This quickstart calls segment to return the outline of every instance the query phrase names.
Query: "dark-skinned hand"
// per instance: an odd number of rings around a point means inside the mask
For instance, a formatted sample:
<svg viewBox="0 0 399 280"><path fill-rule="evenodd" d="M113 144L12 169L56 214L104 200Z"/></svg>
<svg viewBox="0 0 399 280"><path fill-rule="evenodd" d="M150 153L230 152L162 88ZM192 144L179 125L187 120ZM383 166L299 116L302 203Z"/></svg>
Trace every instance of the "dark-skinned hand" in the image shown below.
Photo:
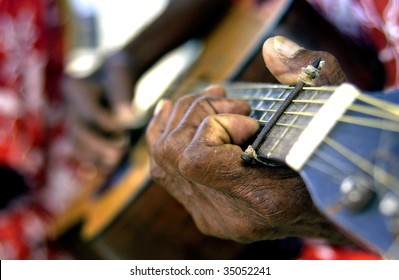
<svg viewBox="0 0 399 280"><path fill-rule="evenodd" d="M132 99L135 82L135 72L128 63L128 59L124 58L124 52L120 51L107 57L99 69L89 76L81 78L66 76L63 84L68 112L69 130L69 135L72 141L75 154L77 159L81 162L91 165L103 174L111 172L125 151L128 143L128 136L126 128L134 121L134 113L132 104Z"/></svg>
<svg viewBox="0 0 399 280"><path fill-rule="evenodd" d="M289 236L303 236L329 239L336 242L345 242L346 238L315 208L303 182L298 174L288 168L272 168L264 166L246 166L240 158L243 152L241 147L256 133L259 127L256 121L247 116L250 112L250 106L244 101L225 98L224 89L218 86L214 86L199 94L185 96L173 103L169 100L163 100L157 107L153 118L147 130L147 139L152 162L152 177L180 202L191 215L198 228L205 234L246 243L259 240L283 238ZM295 84L302 67L307 65L320 56L325 62L320 76L315 81L316 85L342 83L346 78L334 57L327 53L305 50L293 42L282 37L276 37L266 40L263 49L264 60L271 73L282 83Z"/></svg>

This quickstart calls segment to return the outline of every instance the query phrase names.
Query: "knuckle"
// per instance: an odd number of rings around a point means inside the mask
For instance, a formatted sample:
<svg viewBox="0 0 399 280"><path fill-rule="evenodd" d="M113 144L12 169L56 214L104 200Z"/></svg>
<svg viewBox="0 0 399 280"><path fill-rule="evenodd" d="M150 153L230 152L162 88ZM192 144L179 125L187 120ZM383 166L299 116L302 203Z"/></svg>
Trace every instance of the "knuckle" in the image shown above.
<svg viewBox="0 0 399 280"><path fill-rule="evenodd" d="M175 168L176 162L180 160L180 156L182 147L178 140L170 135L168 137L162 138L153 146L152 151L152 157L161 167L169 170Z"/></svg>
<svg viewBox="0 0 399 280"><path fill-rule="evenodd" d="M181 155L178 162L178 167L179 173L186 177L191 177L192 173L197 171L198 169L198 160L194 160L198 157L194 155L196 154L191 152L191 149L185 149L185 150Z"/></svg>
<svg viewBox="0 0 399 280"><path fill-rule="evenodd" d="M160 151L164 157L170 159L177 158L179 155L180 146L181 146L178 140L180 140L178 138L173 136L174 135L170 135L170 136L163 140L161 146L161 151Z"/></svg>
<svg viewBox="0 0 399 280"><path fill-rule="evenodd" d="M155 161L160 162L164 157L164 149L162 147L162 142L158 141L152 148L152 157L153 157Z"/></svg>
<svg viewBox="0 0 399 280"><path fill-rule="evenodd" d="M221 99L217 97L204 96L202 96L198 98L193 102L193 106L194 106L201 109L203 111L207 113L217 113L217 112L213 104L216 100Z"/></svg>
<svg viewBox="0 0 399 280"><path fill-rule="evenodd" d="M189 95L182 97L177 100L175 104L175 107L187 107L191 105L191 104L195 102L195 101L198 97L198 95Z"/></svg>
<svg viewBox="0 0 399 280"><path fill-rule="evenodd" d="M209 158L206 150L200 148L198 143L192 143L186 148L181 153L179 157L178 164L178 169L179 173L188 178L194 178L197 180L202 180L209 172Z"/></svg>
<svg viewBox="0 0 399 280"><path fill-rule="evenodd" d="M215 126L216 123L217 125L217 115L210 115L206 117L205 118L202 122L202 125L204 129L208 129Z"/></svg>

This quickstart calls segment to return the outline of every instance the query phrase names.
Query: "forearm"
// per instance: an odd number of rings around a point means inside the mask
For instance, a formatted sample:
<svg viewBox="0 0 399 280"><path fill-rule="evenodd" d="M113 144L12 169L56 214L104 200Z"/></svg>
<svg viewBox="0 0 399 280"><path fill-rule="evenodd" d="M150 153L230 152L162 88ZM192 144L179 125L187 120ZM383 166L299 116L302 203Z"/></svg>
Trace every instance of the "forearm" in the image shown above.
<svg viewBox="0 0 399 280"><path fill-rule="evenodd" d="M125 46L124 50L130 55L132 66L136 76L139 76L156 62L163 55L191 38L203 35L208 30L222 17L230 5L232 0L193 0L189 1L185 0L170 0L169 4L163 13L151 24L147 27L129 43Z"/></svg>

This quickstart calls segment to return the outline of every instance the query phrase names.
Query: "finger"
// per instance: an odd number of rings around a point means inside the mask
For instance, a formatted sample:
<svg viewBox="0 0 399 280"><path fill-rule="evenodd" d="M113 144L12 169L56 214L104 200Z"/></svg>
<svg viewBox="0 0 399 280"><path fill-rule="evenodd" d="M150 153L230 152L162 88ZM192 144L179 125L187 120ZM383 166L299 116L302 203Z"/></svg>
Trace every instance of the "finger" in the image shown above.
<svg viewBox="0 0 399 280"><path fill-rule="evenodd" d="M176 130L179 130L187 132L187 136L192 135L190 138L191 139L198 127L202 122L206 118L211 115L220 114L229 114L248 115L251 109L249 104L243 100L236 99L232 99L216 97L210 97L204 96L197 99L190 107L176 128Z"/></svg>
<svg viewBox="0 0 399 280"><path fill-rule="evenodd" d="M162 136L165 130L165 127L171 113L173 105L171 101L165 99L161 99L158 103L154 111L154 114L146 130L146 140L151 154L152 152L152 148Z"/></svg>
<svg viewBox="0 0 399 280"><path fill-rule="evenodd" d="M168 132L172 131L181 121L183 117L192 104L199 98L206 96L212 97L225 97L225 90L220 86L216 85L208 88L204 91L198 94L194 94L185 96L179 99L175 104L172 112L168 122L165 128L165 131Z"/></svg>
<svg viewBox="0 0 399 280"><path fill-rule="evenodd" d="M297 83L297 79L300 73L302 68L312 63L315 59L320 58L325 62L320 73L320 76L313 80L315 86L326 85L330 85L339 84L345 81L346 77L335 57L326 52L306 50L294 42L286 38L280 36L276 36L266 40L263 46L263 54L266 65L270 71L281 83L293 85Z"/></svg>
<svg viewBox="0 0 399 280"><path fill-rule="evenodd" d="M104 168L108 170L114 167L121 157L126 147L127 143L127 137L122 137L118 139L105 139L92 132L83 125L76 123L73 127L73 135L74 139L75 151L78 157L97 165L97 167Z"/></svg>
<svg viewBox="0 0 399 280"><path fill-rule="evenodd" d="M183 151L192 140L198 128L204 119L211 115L227 113L244 115L250 113L250 108L249 104L242 100L237 100L224 98L208 97L204 97L196 100L196 101L189 109L181 121L173 131L169 133L163 141L163 151L165 151L168 165L174 167L176 166L180 156ZM159 156L165 157L165 154Z"/></svg>
<svg viewBox="0 0 399 280"><path fill-rule="evenodd" d="M259 127L258 123L251 118L246 116L225 114L227 115L217 115L208 117L201 125L192 141L183 152L179 160L178 168L182 175L198 183L215 187L220 186L225 186L225 182L220 182L220 178L231 179L240 180L242 176L242 171L243 167L241 157L243 150L237 145L242 145L252 136L256 133Z"/></svg>
<svg viewBox="0 0 399 280"><path fill-rule="evenodd" d="M217 146L225 144L229 144L242 145L248 141L259 129L259 123L252 118L243 115L223 114L210 116L202 122L193 140L203 144L209 147Z"/></svg>
<svg viewBox="0 0 399 280"><path fill-rule="evenodd" d="M66 79L63 84L63 89L70 109L77 118L87 123L94 124L100 129L109 132L119 131L121 127L110 111L100 104L100 102L102 91L102 87L99 85L86 80Z"/></svg>
<svg viewBox="0 0 399 280"><path fill-rule="evenodd" d="M202 121L208 116L218 114L230 114L247 115L251 112L251 107L246 101L238 99L231 99L222 97L225 93L223 88L219 87L212 87L211 89L198 96L189 106L182 118L179 118L178 124L174 124L175 128L174 133L180 135L179 137L191 140Z"/></svg>

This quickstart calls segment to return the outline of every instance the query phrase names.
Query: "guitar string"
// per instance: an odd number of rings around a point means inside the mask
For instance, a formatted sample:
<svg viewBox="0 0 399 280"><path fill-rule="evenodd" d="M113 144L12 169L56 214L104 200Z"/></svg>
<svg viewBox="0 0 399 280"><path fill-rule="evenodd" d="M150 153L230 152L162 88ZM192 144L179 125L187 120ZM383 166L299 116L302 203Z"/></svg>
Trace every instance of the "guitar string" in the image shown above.
<svg viewBox="0 0 399 280"><path fill-rule="evenodd" d="M385 124L383 128L374 120L371 121L366 118L344 116L339 120L345 122L354 123L359 125L368 126L385 129L386 130L399 131L391 127L398 121L397 116L399 116L399 107L387 102L377 100L361 94L357 99L376 107L374 108L353 104L348 109L350 110L393 121L388 124L390 125ZM357 165L371 176L376 176L377 180L383 185L388 188L387 182L390 183L391 181L397 183L396 177L377 166L374 165L355 153L353 153L333 140L327 137L324 141L331 147ZM316 154L328 163L335 165L337 161L331 160L325 159L321 153L316 151ZM296 125L284 123L276 123L279 125L301 129L303 129L303 127ZM398 237L388 250L388 253L393 247L397 247L399 238ZM293 102L302 102L311 103L311 100L296 100ZM282 101L284 100L269 98L264 101ZM317 101L312 101L312 103L322 104L326 101L319 100ZM300 115L305 115L313 117L314 115L304 114L300 114L296 111L297 118ZM295 112L289 112L286 114L291 114ZM320 164L316 166L320 169ZM336 165L335 168L339 170L339 169Z"/></svg>
<svg viewBox="0 0 399 280"><path fill-rule="evenodd" d="M381 117L385 118L386 114L381 114L380 111L384 112L395 115L395 116L399 116L399 106L393 104L389 102L379 100L375 98L367 96L363 94L358 94L357 99L374 106L381 111L370 110L368 112L367 109L358 105L350 109L358 110L367 111L368 113L375 114L375 111ZM396 127L394 127L394 123L399 121L397 119L390 117L388 118L394 121L388 124L382 125L374 120L370 121L369 119L361 117L344 116L339 120L344 121L355 124L365 126L369 126L386 130L398 131ZM367 165L367 161L361 157L354 154L349 154L351 159L357 161L361 167L371 175L374 169ZM277 125L301 129L305 127L292 124L278 122ZM336 148L342 148L339 150L347 150L346 148L338 146L340 145L327 137L325 141L329 141L330 146L334 143ZM331 91L331 88L318 87L315 89L320 90ZM280 98L270 98L264 99L262 100L271 100L275 102L281 100ZM312 100L301 100L301 102L305 102L309 103L315 101L311 99ZM301 112L287 112L292 114L301 115ZM389 175L383 170L381 170L380 174ZM266 86L259 86L256 88L271 88ZM382 183L383 183L382 177L377 179ZM395 176L387 176L392 180ZM306 113L304 115L312 116L314 115ZM375 170L380 170L377 166ZM289 87L284 87L282 88L287 89ZM272 87L275 88L280 88L282 87ZM377 178L382 176L377 175Z"/></svg>
<svg viewBox="0 0 399 280"><path fill-rule="evenodd" d="M322 160L316 162L315 158L310 158L307 164L313 168L319 170L319 171L328 175L339 185L345 177L349 176L351 168L345 161L335 158L326 152L317 150L314 154L315 155Z"/></svg>
<svg viewBox="0 0 399 280"><path fill-rule="evenodd" d="M365 159L354 153L352 153L348 158L348 159L352 159L351 161L357 165L361 167L361 169L368 173L371 177L376 178L374 177L383 178L389 178L389 181L392 181L392 184L396 184L396 186L399 186L399 181L391 179L396 177L395 176L386 172L381 168L376 165L372 165L370 162ZM296 125L280 123L275 124L277 125L294 128L303 130L306 127L301 127ZM347 156L338 150L334 149L335 150L344 156L348 157ZM390 188L387 184L383 184L386 188ZM346 153L349 155L350 151L346 149ZM379 180L380 184L382 180L382 179ZM398 196L399 194L399 187L398 189ZM325 138L323 141L326 142ZM342 148L341 151L343 150Z"/></svg>
<svg viewBox="0 0 399 280"><path fill-rule="evenodd" d="M396 178L381 168L370 163L367 160L356 154L351 152L328 137L325 141L331 146L334 145L333 148L363 169L367 173L371 176L375 176L380 183L386 187L389 188L385 181L387 177L389 182L397 182ZM390 114L397 114L399 107L387 102L375 102L375 98L365 98L361 95L358 99L364 102L377 106L373 111L364 106L357 105L349 109L370 113L384 118L387 117L395 122L397 122L396 116L392 117ZM360 117L344 116L339 120L359 125L370 126L376 128L398 132L398 130L393 122L382 124L374 120ZM277 125L282 126L300 129L304 129L305 127L292 124L278 122ZM299 112L287 112L287 114L301 115L313 117L315 113ZM313 98L310 100L303 101L314 101ZM270 100L273 98L267 98ZM269 112L274 110L268 110ZM343 151L347 154L341 152Z"/></svg>
<svg viewBox="0 0 399 280"><path fill-rule="evenodd" d="M339 160L339 161L328 153L324 151L320 150L316 150L315 155L316 155L327 163L332 166L337 170L343 174L342 176L349 176L347 175L351 173L348 171L351 169L350 165L346 162L342 160Z"/></svg>
<svg viewBox="0 0 399 280"><path fill-rule="evenodd" d="M341 159L333 156L329 153L321 150L316 150L314 154L322 160L322 162L317 161L311 158L307 163L311 167L320 171L332 177L339 184L345 178L349 176L355 174L352 172L353 168L348 162ZM375 188L375 193L381 197L384 193L379 188ZM332 172L334 167L338 172ZM324 163L324 166L321 166L321 163ZM340 176L340 178L337 177ZM375 166L377 165L372 165Z"/></svg>
<svg viewBox="0 0 399 280"><path fill-rule="evenodd" d="M374 165L364 158L355 153L352 152L330 138L326 137L323 141L327 143L331 147L343 156L351 161L372 177L377 179L383 186L389 189L396 186L397 190L397 194L399 195L399 182L394 175L393 175L379 167ZM300 127L292 125L286 124L281 124L277 123L277 125L287 126L300 129L304 129L304 127ZM388 184L384 181L388 181L389 186Z"/></svg>
<svg viewBox="0 0 399 280"><path fill-rule="evenodd" d="M277 99L281 100L285 100L282 98L281 97L287 92L285 91L281 91L279 94L279 98L277 98L276 100L272 100L272 102L269 107L268 110L273 110L269 108L271 108L277 103ZM259 120L259 121L263 121L263 119L265 119L267 114L267 112L265 112ZM259 103L257 104L258 106L263 104L264 103ZM269 121L264 121L266 123ZM262 102L265 100L260 101Z"/></svg>
<svg viewBox="0 0 399 280"><path fill-rule="evenodd" d="M364 94L360 94L357 98L367 104L375 106L376 108L354 104L353 104L347 109L357 112L363 113L372 116L390 120L394 122L398 122L397 116L399 116L399 106L393 104L388 102L379 100L373 97L368 96ZM232 84L226 83L224 85L226 89L235 92L239 91L260 90L264 90L266 89L272 91L267 93L269 95L273 93L273 90L283 90L283 92L292 89L292 86L275 84L237 83ZM353 124L394 131L395 132L399 132L399 126L391 122L384 122L382 128L378 120L365 117L341 116L340 121ZM270 101L274 103L269 108L273 106L275 102L281 102L285 100L282 98L260 97L256 98L244 97L240 99L248 101ZM314 91L318 93L323 92L332 92L338 87L304 87L304 92ZM323 105L327 100L317 100L313 99L296 99L292 101L295 103L318 104ZM305 116L313 117L314 114L303 112L302 115ZM300 114L297 112L286 112L286 114ZM271 110L268 112L276 112ZM281 121L278 125L282 125ZM255 109L259 111L261 109Z"/></svg>
<svg viewBox="0 0 399 280"><path fill-rule="evenodd" d="M389 102L384 101L362 94L358 94L357 99L371 105L375 106L377 108L371 108L355 104L351 105L349 109L369 114L369 115L391 120L395 122L399 121L394 117L399 116L399 106L393 104ZM323 141L327 141L331 144L335 144L336 148L340 148L341 153L344 150L350 153L350 159L359 163L360 166L372 176L373 165L361 157L351 152L331 139L327 138ZM281 85L251 84L250 89L283 89L287 90L292 88L291 86ZM359 118L344 116L339 120L361 125L366 125L376 127L376 123L364 121ZM337 87L305 87L304 90L326 92L333 92ZM258 100L278 102L282 101L285 99L277 98L252 98L244 97L243 100ZM324 104L325 100L301 100L299 99L292 102L299 102L319 104ZM304 129L305 127L297 125L278 122L276 125L299 129ZM249 86L245 82L241 88L239 84L235 84L233 90L248 90ZM382 170L381 169L381 174L386 174L391 181L395 177ZM398 131L389 126L382 129L390 129L394 131ZM229 90L229 86L225 84L224 86L226 90ZM379 183L383 183L382 178L378 178L381 182ZM378 170L380 167L374 167ZM268 121L263 121L261 122L265 123ZM381 128L381 124L377 127ZM392 117L392 114L396 116Z"/></svg>
<svg viewBox="0 0 399 280"><path fill-rule="evenodd" d="M369 107L352 104L349 109L356 111L365 113L373 116L385 118L393 120L398 120L394 118L389 114L392 114L399 117L399 106L386 101L380 100L365 94L360 93L357 99L366 103L372 105L382 110L378 110ZM228 91L235 92L235 91L262 90L266 89L269 90L274 90L278 89L287 90L293 89L292 86L276 84L248 83L243 82L243 83L238 82L232 83L223 83L222 81L221 85ZM303 88L304 91L333 92L339 87L333 86L326 86L314 87L308 86ZM268 97L258 98L243 97L240 99L247 100L255 100L272 101L281 102L285 99L277 98L272 98ZM296 99L291 102L295 103L299 103L306 102L304 103L324 104L327 100L314 100Z"/></svg>
<svg viewBox="0 0 399 280"><path fill-rule="evenodd" d="M289 130L289 127L285 127L284 131L282 133L274 143L274 144L271 148L268 155L270 156L271 154L274 150L284 138L286 134ZM283 91L280 93L280 97L284 95L287 91ZM276 103L274 102L273 101L273 105L269 106L269 110L273 110L271 109L270 108ZM297 116L295 116L294 119L295 119L299 117ZM289 124L292 124L296 121L294 120L294 121ZM276 111L275 109L274 111ZM266 112L265 114L267 114Z"/></svg>
<svg viewBox="0 0 399 280"><path fill-rule="evenodd" d="M267 97L260 97L256 98L250 97L240 97L240 99L247 101L269 101L282 102L286 99ZM297 99L295 99L291 102L294 103L303 103L318 104L322 105L327 101L326 99L316 100Z"/></svg>
<svg viewBox="0 0 399 280"><path fill-rule="evenodd" d="M360 156L350 151L337 143L336 144L342 147L338 150L333 147L332 148L341 154L349 159L372 177L378 176L376 177L381 178L389 178L389 181L391 181L397 185L395 186L399 186L399 181L395 180L392 179L396 177L394 175L390 174L379 167L375 165L373 165L368 161ZM296 125L281 123L277 123L276 125L284 126L299 129L305 129L305 127L303 127ZM345 150L349 156L347 156L341 152ZM386 186L384 187L391 188L385 184L382 185ZM382 179L377 180L381 183ZM325 143L327 138L323 140ZM398 196L399 194L399 187L398 189Z"/></svg>
<svg viewBox="0 0 399 280"><path fill-rule="evenodd" d="M259 123L263 123L265 124L269 122L269 121L266 120L267 115L268 117L268 112L266 111L264 111L262 115L259 119L258 121ZM285 100L281 97L283 97L286 92L287 94L287 90L283 90L278 94L278 98L276 98L277 101L277 99L281 100ZM269 106L267 110L272 110L271 108L278 102L274 100L273 100ZM256 104L258 107L263 105L265 100L262 100ZM255 109L253 112L257 112L255 111L261 112L263 112ZM259 92L259 90L258 88L255 92L255 93ZM278 142L282 140L282 138L281 138L277 140Z"/></svg>
<svg viewBox="0 0 399 280"><path fill-rule="evenodd" d="M386 171L380 167L373 164L371 162L357 154L351 151L331 138L325 137L323 140L324 142L343 156L355 164L361 169L377 181L383 186L390 190L395 189L398 196L399 194L399 182L397 177Z"/></svg>
<svg viewBox="0 0 399 280"><path fill-rule="evenodd" d="M256 90L263 89L279 89L290 90L294 88L295 87L287 85L281 84L277 84L257 83L235 82L231 83L220 83L225 89L230 90L245 90L252 89ZM306 86L302 88L304 89L302 90L318 91L325 91L332 92L334 91L339 87L335 86Z"/></svg>
<svg viewBox="0 0 399 280"><path fill-rule="evenodd" d="M366 94L359 94L357 97L357 99L364 102L365 103L375 106L376 108L380 108L382 110L390 113L394 115L399 116L399 106L396 105L390 102L385 101L365 95Z"/></svg>
<svg viewBox="0 0 399 280"><path fill-rule="evenodd" d="M370 118L362 117L350 116L344 115L338 120L340 121L352 124L364 126L381 129L397 132L399 132L399 125L398 127L399 120L394 120L398 123L391 122L393 121L386 122L382 122L379 120ZM294 112L288 111L283 114L301 116L312 117L316 116L317 113L307 112ZM278 110L264 109L260 109L252 108L255 110L260 111L275 112Z"/></svg>
<svg viewBox="0 0 399 280"><path fill-rule="evenodd" d="M279 143L282 143L282 141L281 141L289 131L289 127L285 127L284 131L283 132L279 137L278 141L275 141L274 145L273 145L269 151L269 156L275 150ZM299 115L294 115L294 118L292 119L290 124L292 125L296 122L299 117ZM306 103L300 110L300 112L303 112L309 105L309 103ZM318 92L314 92L311 98L311 100L312 100L317 97Z"/></svg>
<svg viewBox="0 0 399 280"><path fill-rule="evenodd" d="M350 110L393 121L393 122L384 122L382 123L378 120L364 117L344 116L340 117L340 121L375 128L394 131L395 132L399 132L399 126L394 122L398 122L397 113L399 116L399 106L383 101L377 99L372 97L364 96L364 94L360 94L358 99L366 103L376 106L376 108L354 104L349 107ZM280 98L272 98L268 97L258 98L248 98L248 97L243 100L252 101L273 101L273 103L284 100ZM307 104L324 104L326 100L315 100L313 95L311 99L294 100L293 102L303 102ZM271 90L278 89L282 89L286 90L292 87L283 86L279 87L278 85L270 86L259 85L253 88L262 89L267 89ZM333 90L333 88L317 87L309 88L308 86L307 91L314 90L318 95L319 91L324 92ZM294 114L311 117L315 116L316 113L302 112L285 112L285 114ZM275 112L277 110L252 108L254 110L268 112ZM283 125L280 121L277 125ZM242 90L249 90L243 87ZM268 92L269 95L274 92ZM296 125L295 128L299 128Z"/></svg>
<svg viewBox="0 0 399 280"><path fill-rule="evenodd" d="M338 179L338 174L344 179L345 175L351 173L347 171L351 170L349 167L343 168L346 163L341 160L338 164L338 160L327 153L320 151L316 151L315 153L322 161L321 163L314 160L309 160L307 163L309 166L321 172L330 176L332 181L333 180L338 184L342 183L342 179ZM399 236L394 239L394 241L384 253L390 258L395 257L399 256L396 253L399 247ZM334 210L339 210L345 207L345 205L339 201L338 203L335 203L333 207L339 207ZM377 195L381 197L384 193L379 191L379 187L375 190ZM339 173L333 171L334 167Z"/></svg>
<svg viewBox="0 0 399 280"><path fill-rule="evenodd" d="M299 129L303 130L307 127L303 126L294 124L284 123L277 122L276 124L277 126L281 126L286 127ZM256 120L261 124L266 124L267 122L268 121L264 121Z"/></svg>
<svg viewBox="0 0 399 280"><path fill-rule="evenodd" d="M349 110L361 113L371 115L371 116L383 118L394 121L398 121L398 120L397 116L391 114L384 111L379 108L375 108L368 106L353 104L349 106Z"/></svg>
<svg viewBox="0 0 399 280"><path fill-rule="evenodd" d="M349 110L356 112L367 114L371 116L378 117L394 121L398 121L398 117L394 114L392 112L393 110L388 111L384 111L384 107L382 108L374 108L367 106L355 104L353 104L348 107L348 111ZM291 102L296 103L301 103L318 104L322 105L328 100L317 100L297 99L299 100L294 100ZM261 98L251 98L247 97L249 98L243 98L243 100L250 101L257 101L261 100L266 101L277 101L279 102L284 100L282 99L277 99L269 98L265 99ZM399 105L398 108L394 108L399 111Z"/></svg>
<svg viewBox="0 0 399 280"><path fill-rule="evenodd" d="M375 116L389 118L387 119L398 120L394 118L393 119L392 114L395 116L399 116L399 107L395 104L385 101L376 98L365 94L361 93L357 98L367 104L372 105L382 110L376 110L371 107L360 106L355 104L352 105L350 109L360 112ZM279 89L284 90L288 90L293 88L292 86L271 84L258 84L254 83L252 84L238 83L233 85L227 84L226 89L233 92L238 91L248 91L252 89L260 90L259 89L265 90L266 89L271 91ZM332 93L338 88L336 87L323 86L325 87L304 87L303 92L315 91L320 93L321 92L328 92ZM285 100L280 98L265 97L261 97L253 98L244 96L242 99L247 100L255 100L272 101L281 102ZM293 103L305 102L306 103L324 104L327 100L316 100L294 99ZM269 95L274 92L268 92ZM384 112L389 114L382 113Z"/></svg>

